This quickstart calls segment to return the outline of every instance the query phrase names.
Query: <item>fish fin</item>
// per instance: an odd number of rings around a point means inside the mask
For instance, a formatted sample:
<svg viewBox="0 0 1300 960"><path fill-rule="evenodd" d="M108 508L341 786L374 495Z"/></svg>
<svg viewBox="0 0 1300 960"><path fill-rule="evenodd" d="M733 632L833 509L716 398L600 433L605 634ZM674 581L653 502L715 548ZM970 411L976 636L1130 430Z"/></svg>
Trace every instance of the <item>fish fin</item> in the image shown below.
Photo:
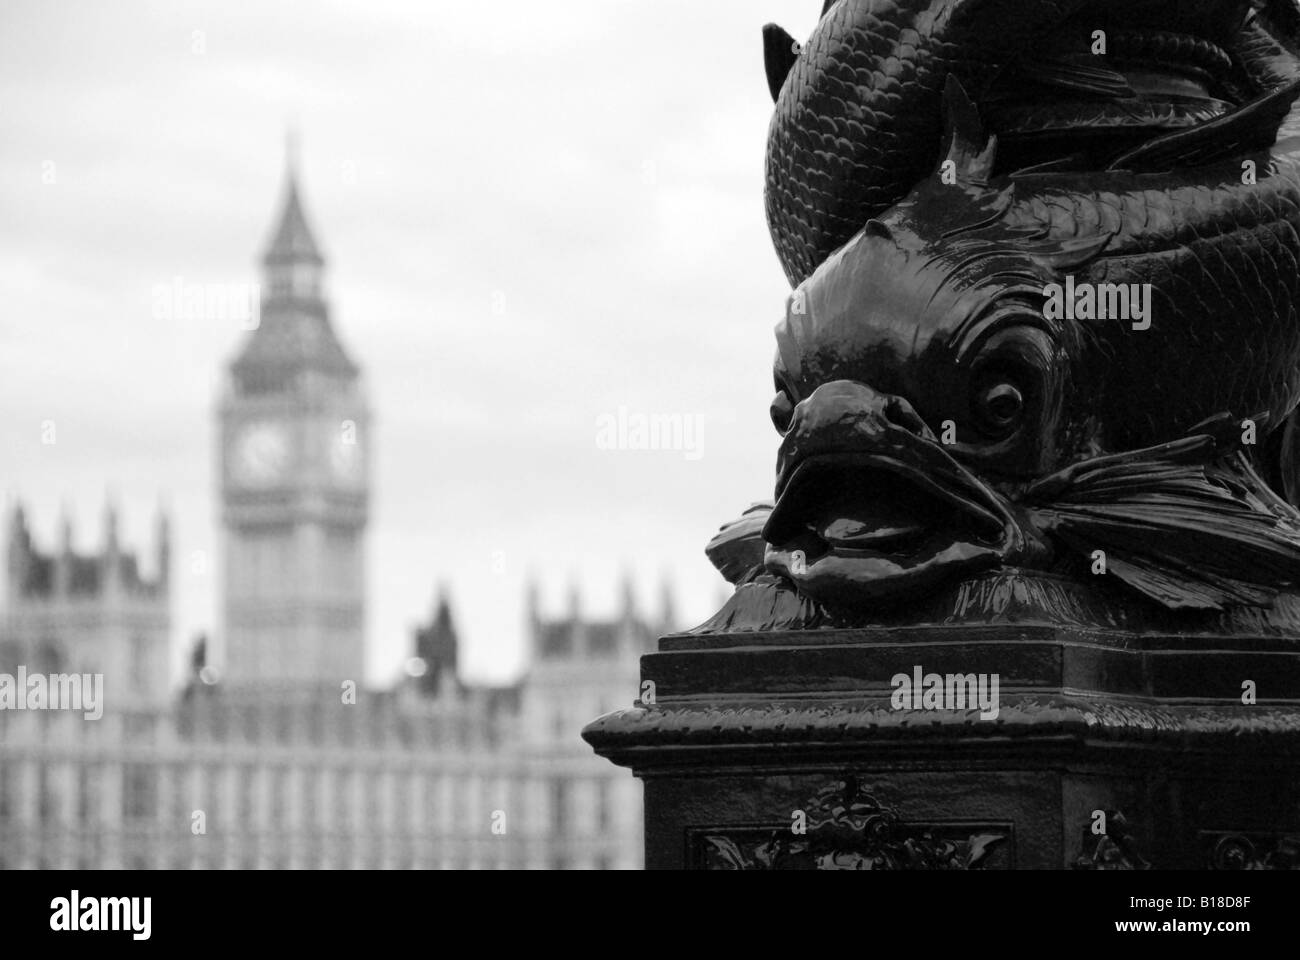
<svg viewBox="0 0 1300 960"><path fill-rule="evenodd" d="M770 93L774 102L779 98L780 91L785 80L798 58L798 43L788 32L774 22L763 26L764 59L766 75Z"/></svg>
<svg viewBox="0 0 1300 960"><path fill-rule="evenodd" d="M815 601L803 595L787 580L760 570L752 572L738 582L735 590L719 611L703 623L688 632L695 635L752 631L795 630L842 625Z"/></svg>
<svg viewBox="0 0 1300 960"><path fill-rule="evenodd" d="M1215 454L1214 437L1203 434L1150 449L1078 463L1065 482L1030 489L1034 497L1049 497L1048 503L1027 506L1038 527L1087 560L1099 550L1105 554L1106 572L1170 609L1219 609L1229 605L1269 607L1278 590L1300 585L1300 518L1274 497L1240 452L1207 464L1196 457Z"/></svg>
<svg viewBox="0 0 1300 960"><path fill-rule="evenodd" d="M1288 418L1283 428L1277 432L1280 436L1280 482L1281 488L1278 492L1281 497L1293 507L1300 508L1300 424L1296 423L1300 413L1294 412Z"/></svg>
<svg viewBox="0 0 1300 960"><path fill-rule="evenodd" d="M869 236L873 236L885 239L893 239L893 234L889 227L885 223L878 219L872 217L864 226L863 233Z"/></svg>
<svg viewBox="0 0 1300 960"><path fill-rule="evenodd" d="M1300 44L1300 7L1295 0L1257 0L1254 4L1258 15L1263 17L1271 28L1269 32L1273 34L1286 45L1295 50Z"/></svg>
<svg viewBox="0 0 1300 960"><path fill-rule="evenodd" d="M1205 436L1211 438L1218 452L1228 452L1239 441L1241 419L1228 412L1221 412L1200 421L1185 431L1187 437ZM1269 417L1267 411L1253 416L1257 423L1265 423Z"/></svg>
<svg viewBox="0 0 1300 960"><path fill-rule="evenodd" d="M944 112L946 136L943 166L952 161L958 182L986 186L993 172L997 152L997 137L987 132L980 117L978 109L954 74L949 74L945 83L944 98Z"/></svg>
<svg viewBox="0 0 1300 960"><path fill-rule="evenodd" d="M1280 498L1292 507L1300 508L1300 421L1300 408L1287 416L1279 428L1270 432L1266 437L1260 432L1261 441L1258 446L1260 466L1267 481Z"/></svg>
<svg viewBox="0 0 1300 960"><path fill-rule="evenodd" d="M1265 410L1251 414L1244 418L1225 412L1208 417L1186 430L1186 437L1207 437L1214 443L1215 457L1242 450L1243 426L1246 420L1253 421L1260 436L1268 433L1268 425L1273 418L1269 411Z"/></svg>
<svg viewBox="0 0 1300 960"><path fill-rule="evenodd" d="M1159 172L1178 167L1201 165L1246 151L1268 149L1275 141L1280 127L1300 93L1300 79L1296 79L1263 96L1210 121L1155 138L1117 158L1108 165L1107 170L1124 170L1134 172Z"/></svg>
<svg viewBox="0 0 1300 960"><path fill-rule="evenodd" d="M1123 74L1105 68L1059 60L1022 63L1017 72L1020 77L1048 86L1113 99L1133 99L1136 95Z"/></svg>
<svg viewBox="0 0 1300 960"><path fill-rule="evenodd" d="M1035 242L1027 242L1019 248L1041 266L1057 272L1069 271L1090 262L1101 254L1115 235L1113 231L1089 236L1076 237L1065 240L1051 239Z"/></svg>
<svg viewBox="0 0 1300 960"><path fill-rule="evenodd" d="M1019 169L1012 172L1008 176L1013 179L1066 172L1077 173L1087 169L1086 159L1082 153L1076 153Z"/></svg>
<svg viewBox="0 0 1300 960"><path fill-rule="evenodd" d="M1109 539L1104 543L1077 529L1071 529L1068 533L1058 531L1058 536L1082 557L1091 557L1094 550L1102 549L1106 558L1106 573L1165 607L1177 610L1220 610L1230 606L1269 607L1276 596L1279 588L1251 583L1210 570L1199 569L1168 556L1138 551ZM1135 531L1133 537L1140 537L1142 533Z"/></svg>
<svg viewBox="0 0 1300 960"><path fill-rule="evenodd" d="M772 502L759 502L750 506L741 517L724 525L705 548L707 557L729 583L738 584L742 582L763 564L766 544L762 537L762 530L773 509Z"/></svg>

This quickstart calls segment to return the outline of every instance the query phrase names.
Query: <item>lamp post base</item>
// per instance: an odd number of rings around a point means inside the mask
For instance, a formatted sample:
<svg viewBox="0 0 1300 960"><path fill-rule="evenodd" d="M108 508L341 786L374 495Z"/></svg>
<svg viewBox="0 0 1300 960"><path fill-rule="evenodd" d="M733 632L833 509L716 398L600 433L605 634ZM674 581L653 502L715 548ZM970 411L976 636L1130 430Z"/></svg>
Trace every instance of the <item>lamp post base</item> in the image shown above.
<svg viewBox="0 0 1300 960"><path fill-rule="evenodd" d="M1266 631L1186 635L1158 631L987 621L970 623L669 636L641 662L645 701L589 723L583 735L599 754L634 771L645 783L646 864L654 869L1291 869L1300 863L1300 640Z"/></svg>

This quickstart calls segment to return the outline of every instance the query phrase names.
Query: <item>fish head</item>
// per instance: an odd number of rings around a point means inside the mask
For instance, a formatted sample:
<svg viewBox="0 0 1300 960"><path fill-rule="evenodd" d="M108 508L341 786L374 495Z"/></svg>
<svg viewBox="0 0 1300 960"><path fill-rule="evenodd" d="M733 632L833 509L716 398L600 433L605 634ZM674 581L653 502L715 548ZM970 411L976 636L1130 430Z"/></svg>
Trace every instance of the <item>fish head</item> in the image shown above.
<svg viewBox="0 0 1300 960"><path fill-rule="evenodd" d="M875 220L790 295L784 320L778 326L774 377L777 393L770 412L777 430L787 436L798 406L831 381L852 381L867 385L877 394L904 400L952 457L991 477L1028 479L1054 468L1062 457L1073 369L1083 347L1079 325L1045 319L1042 304L1043 273L1007 248L979 252L966 243L931 249L914 233Z"/></svg>
<svg viewBox="0 0 1300 960"><path fill-rule="evenodd" d="M1270 591L1300 584L1300 515L1268 492L1245 455L1226 439L1239 415L1287 413L1295 402L1290 393L1268 409L1255 390L1239 405L1213 395L1201 406L1154 404L1160 418L1145 412L1165 377L1152 378L1153 356L1177 367L1179 354L1164 341L1136 342L1116 324L1082 323L1046 309L1047 289L1093 263L1113 237L1103 223L1077 223L1064 230L1039 220L1003 216L1024 177L1051 177L1063 167L1055 160L1022 168L1024 141L1011 162L995 168L997 136L986 130L960 79L949 72L943 93L948 158L922 182L914 179L929 155L917 150L900 189L891 180L870 203L835 207L813 226L827 228L807 256L793 257L782 242L816 219L788 204L789 196L821 196L827 189L769 189L769 207L782 215L774 235L795 288L778 329L772 421L781 435L774 506L763 527L764 566L827 606L886 604L928 592L945 577L1001 564L1043 565L1059 551L1110 556L1115 578L1171 609L1267 604ZM1141 170L1195 144L1181 133L1153 140L1140 130L1141 146L1117 158ZM1157 4L1106 4L1119 25L1144 10L1158 34ZM776 91L780 102L798 94L805 79L797 65ZM1208 2L1197 5L1231 25L1246 7ZM1231 32L1216 21L1187 32L1192 37ZM836 162L835 169L860 186L857 167ZM778 136L768 159L786 157L788 144ZM864 227L824 258L820 253L865 222ZM1027 135L1013 126L994 125L1004 138ZM827 146L821 139L807 153L819 159ZM1173 373L1195 383L1194 366ZM868 152L881 138L864 138Z"/></svg>
<svg viewBox="0 0 1300 960"><path fill-rule="evenodd" d="M775 507L764 529L767 568L789 577L813 597L856 597L873 603L912 595L957 572L1015 561L1037 546L1013 506L1014 491L1072 457L1079 420L1071 389L1078 348L1078 326L1047 320L1042 309L1041 266L1009 247L958 242L930 245L910 228L905 211L890 222L873 221L792 293L778 331L772 421L781 434Z"/></svg>

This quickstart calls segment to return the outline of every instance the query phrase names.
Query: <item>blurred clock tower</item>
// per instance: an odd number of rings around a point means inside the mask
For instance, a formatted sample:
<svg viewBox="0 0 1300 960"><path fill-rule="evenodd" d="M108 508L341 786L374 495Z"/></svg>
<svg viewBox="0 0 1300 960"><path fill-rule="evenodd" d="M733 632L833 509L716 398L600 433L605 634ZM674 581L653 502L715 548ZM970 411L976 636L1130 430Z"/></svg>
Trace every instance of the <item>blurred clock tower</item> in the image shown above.
<svg viewBox="0 0 1300 960"><path fill-rule="evenodd" d="M263 258L260 313L232 363L220 407L220 477L223 554L221 620L221 683L228 690L267 693L328 688L337 696L344 681L363 682L365 585L363 547L368 501L369 419L357 368L334 333L322 287L324 261L304 214L291 149L281 212Z"/></svg>

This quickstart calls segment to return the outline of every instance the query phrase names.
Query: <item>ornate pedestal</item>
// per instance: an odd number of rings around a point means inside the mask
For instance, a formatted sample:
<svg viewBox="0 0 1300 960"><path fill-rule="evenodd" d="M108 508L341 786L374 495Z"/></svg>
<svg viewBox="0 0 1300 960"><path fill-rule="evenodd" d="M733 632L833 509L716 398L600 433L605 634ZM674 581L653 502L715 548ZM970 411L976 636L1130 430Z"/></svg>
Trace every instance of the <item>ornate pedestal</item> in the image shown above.
<svg viewBox="0 0 1300 960"><path fill-rule="evenodd" d="M1285 597L1270 616L1180 618L1178 634L1157 620L1127 624L1086 584L1006 570L959 585L911 617L872 628L712 632L728 619L727 609L693 634L666 637L642 662L644 703L599 718L583 734L598 753L632 770L645 781L646 861L650 868L729 869L1272 869L1300 867L1300 646L1294 624L1300 605Z"/></svg>
<svg viewBox="0 0 1300 960"><path fill-rule="evenodd" d="M807 44L771 24L764 30L767 79L776 105L768 136L764 198L771 237L792 289L777 328L770 418L779 435L773 496L722 528L705 551L736 593L711 621L643 658L642 703L591 723L583 734L598 752L645 778L649 866L705 868L1291 868L1300 860L1300 196L1300 6L1293 0L1248 4L827 2Z"/></svg>

